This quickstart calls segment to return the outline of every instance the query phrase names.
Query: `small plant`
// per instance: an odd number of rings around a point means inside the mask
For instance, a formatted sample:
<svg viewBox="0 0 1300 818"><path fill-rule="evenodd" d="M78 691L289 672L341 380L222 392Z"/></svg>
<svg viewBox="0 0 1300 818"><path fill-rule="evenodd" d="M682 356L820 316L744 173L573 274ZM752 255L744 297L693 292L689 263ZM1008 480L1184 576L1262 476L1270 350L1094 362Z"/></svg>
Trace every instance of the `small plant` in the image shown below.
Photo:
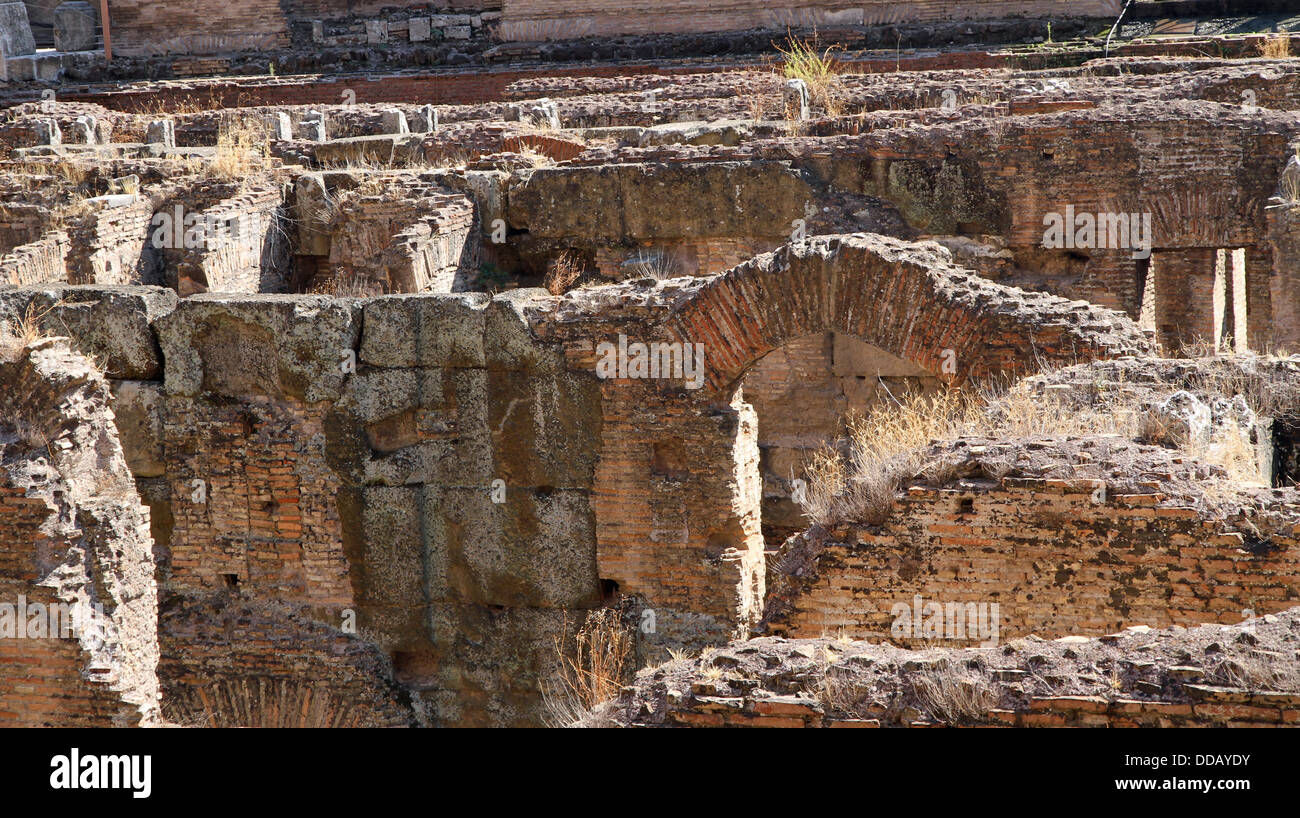
<svg viewBox="0 0 1300 818"><path fill-rule="evenodd" d="M623 264L631 276L637 278L652 278L656 280L665 280L680 277L687 274L685 261L677 254L665 248L652 250L648 249L638 251L636 256Z"/></svg>
<svg viewBox="0 0 1300 818"><path fill-rule="evenodd" d="M41 321L54 307L38 311L35 302L29 302L22 317L13 322L0 322L0 360L7 361L14 359L32 344L47 336L41 325Z"/></svg>
<svg viewBox="0 0 1300 818"><path fill-rule="evenodd" d="M570 251L564 251L552 262L545 278L544 287L550 294L558 296L563 295L571 289L583 273L583 266L580 260Z"/></svg>

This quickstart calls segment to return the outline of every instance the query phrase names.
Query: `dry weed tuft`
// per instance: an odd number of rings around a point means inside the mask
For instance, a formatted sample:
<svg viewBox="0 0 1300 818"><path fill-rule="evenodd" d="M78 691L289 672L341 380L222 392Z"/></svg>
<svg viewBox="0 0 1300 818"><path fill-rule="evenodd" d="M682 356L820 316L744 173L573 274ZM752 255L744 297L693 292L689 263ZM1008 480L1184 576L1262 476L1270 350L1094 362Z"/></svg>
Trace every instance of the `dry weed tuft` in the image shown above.
<svg viewBox="0 0 1300 818"><path fill-rule="evenodd" d="M555 640L555 649L559 659L560 671L555 681L543 685L543 700L548 713L547 722L552 727L583 726L596 706L615 698L633 668L634 640L630 629L623 621L623 608L607 607L589 613L574 635L574 651L567 652L568 628Z"/></svg>

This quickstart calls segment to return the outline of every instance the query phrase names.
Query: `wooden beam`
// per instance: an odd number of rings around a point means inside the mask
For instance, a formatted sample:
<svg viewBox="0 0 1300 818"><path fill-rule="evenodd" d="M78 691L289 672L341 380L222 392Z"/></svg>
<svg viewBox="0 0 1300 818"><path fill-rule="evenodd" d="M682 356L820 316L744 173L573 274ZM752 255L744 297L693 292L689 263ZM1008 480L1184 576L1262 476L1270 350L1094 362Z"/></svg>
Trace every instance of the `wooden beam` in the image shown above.
<svg viewBox="0 0 1300 818"><path fill-rule="evenodd" d="M106 61L112 61L112 51L108 0L100 0L101 22L104 45L104 52Z"/></svg>

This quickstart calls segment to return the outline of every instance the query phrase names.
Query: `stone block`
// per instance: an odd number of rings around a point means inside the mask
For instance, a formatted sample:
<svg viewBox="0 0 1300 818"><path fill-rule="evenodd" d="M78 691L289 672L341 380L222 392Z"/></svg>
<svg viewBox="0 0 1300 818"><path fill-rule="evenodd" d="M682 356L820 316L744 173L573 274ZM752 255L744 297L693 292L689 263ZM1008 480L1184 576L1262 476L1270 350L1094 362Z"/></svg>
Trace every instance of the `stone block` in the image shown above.
<svg viewBox="0 0 1300 818"><path fill-rule="evenodd" d="M289 115L285 112L274 112L267 115L266 121L268 132L268 137L273 140L289 140L293 138L293 131L291 121Z"/></svg>
<svg viewBox="0 0 1300 818"><path fill-rule="evenodd" d="M580 236L648 241L700 237L743 236L787 240L792 221L804 217L804 204L817 198L808 184L797 172L778 163L758 161L699 164L622 165L576 168L542 168L513 183L507 195L509 224L515 228L529 230L534 237ZM572 207L572 190L582 190L584 207Z"/></svg>
<svg viewBox="0 0 1300 818"><path fill-rule="evenodd" d="M418 108L411 124L412 131L418 133L430 133L438 130L438 113L436 108L431 105L425 105Z"/></svg>
<svg viewBox="0 0 1300 818"><path fill-rule="evenodd" d="M381 134L397 134L399 135L411 133L405 115L400 109L385 109L381 115Z"/></svg>
<svg viewBox="0 0 1300 818"><path fill-rule="evenodd" d="M98 139L97 123L95 117L87 115L77 117L73 124L70 135L72 143L92 145L97 143Z"/></svg>
<svg viewBox="0 0 1300 818"><path fill-rule="evenodd" d="M145 144L161 145L166 148L176 147L174 122L168 119L151 121L146 129Z"/></svg>
<svg viewBox="0 0 1300 818"><path fill-rule="evenodd" d="M37 145L59 145L63 142L61 130L56 120L52 119L37 120L34 124L34 137Z"/></svg>
<svg viewBox="0 0 1300 818"><path fill-rule="evenodd" d="M0 3L0 55L9 58L34 54L36 50L35 40L31 29L25 4L21 2Z"/></svg>
<svg viewBox="0 0 1300 818"><path fill-rule="evenodd" d="M486 361L484 346L485 318L489 297L482 293L428 295L392 295L369 300L365 306L366 315L359 359L368 365L386 367L483 367Z"/></svg>
<svg viewBox="0 0 1300 818"><path fill-rule="evenodd" d="M311 110L302 113L298 126L298 138L309 141L322 142L327 139L326 122L325 114L320 111Z"/></svg>
<svg viewBox="0 0 1300 818"><path fill-rule="evenodd" d="M431 37L431 28L429 18L412 18L409 22L409 38L411 42L421 42L428 41Z"/></svg>
<svg viewBox="0 0 1300 818"><path fill-rule="evenodd" d="M4 79L10 82L18 82L33 81L36 77L36 60L34 56L18 56L3 58L4 72ZM1 57L4 52L0 52Z"/></svg>
<svg viewBox="0 0 1300 818"><path fill-rule="evenodd" d="M8 290L0 294L0 320L13 320L24 315L30 305L33 312L41 316L40 327L49 334L70 336L80 351L102 362L105 373L111 378L138 380L154 380L162 377L162 358L151 324L173 310L179 301L174 291L157 287L116 287L56 285Z"/></svg>
<svg viewBox="0 0 1300 818"><path fill-rule="evenodd" d="M166 471L163 442L164 426L163 413L165 394L161 383L149 381L122 380L111 382L113 398L112 404L121 445L130 470L137 478L165 476Z"/></svg>
<svg viewBox="0 0 1300 818"><path fill-rule="evenodd" d="M559 129L562 125L558 111L558 107L554 101L546 98L536 100L524 103L514 103L506 106L505 117L506 121L516 121L540 128Z"/></svg>
<svg viewBox="0 0 1300 818"><path fill-rule="evenodd" d="M528 370L540 372L556 372L564 366L559 352L540 343L532 334L526 312L529 301L550 295L537 287L504 292L494 297L486 310L484 332L485 362L489 369Z"/></svg>
<svg viewBox="0 0 1300 818"><path fill-rule="evenodd" d="M600 450L601 394L599 383L594 375L564 371L540 374L516 370L489 370L487 385L487 427L490 431L494 474L512 486L533 486L587 487L592 485Z"/></svg>
<svg viewBox="0 0 1300 818"><path fill-rule="evenodd" d="M89 3L78 0L74 2L64 2L54 10L54 41L55 49L61 52L89 51L95 49L97 44L95 11Z"/></svg>
<svg viewBox="0 0 1300 818"><path fill-rule="evenodd" d="M389 35L387 22L382 20L371 20L365 22L366 40L367 44L381 44L389 42Z"/></svg>
<svg viewBox="0 0 1300 818"><path fill-rule="evenodd" d="M34 61L35 79L47 81L57 81L62 77L63 67L63 59L61 53L43 53L35 56Z"/></svg>
<svg viewBox="0 0 1300 818"><path fill-rule="evenodd" d="M305 173L294 179L293 192L292 215L298 231L297 253L301 255L328 256L331 248L331 237L329 225L333 210L326 186L320 173Z"/></svg>
<svg viewBox="0 0 1300 818"><path fill-rule="evenodd" d="M361 305L355 300L318 296L200 294L181 301L176 310L156 323L161 348L167 361L165 383L169 395L195 396L204 393L232 397L296 398L312 403L339 399L348 376L345 368L360 334Z"/></svg>
<svg viewBox="0 0 1300 818"><path fill-rule="evenodd" d="M426 562L431 596L434 600L518 607L565 608L588 608L600 603L600 585L595 563L595 521L587 492L567 490L541 491L506 488L504 502L493 502L492 484L425 491L422 523L426 544Z"/></svg>

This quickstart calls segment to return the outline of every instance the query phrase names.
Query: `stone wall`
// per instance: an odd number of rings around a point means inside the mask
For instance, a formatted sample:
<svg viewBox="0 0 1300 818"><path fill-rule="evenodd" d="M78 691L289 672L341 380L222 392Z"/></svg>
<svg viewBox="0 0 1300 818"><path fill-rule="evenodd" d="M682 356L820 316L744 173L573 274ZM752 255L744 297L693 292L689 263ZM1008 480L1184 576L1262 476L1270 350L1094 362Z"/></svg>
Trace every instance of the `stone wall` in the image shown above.
<svg viewBox="0 0 1300 818"><path fill-rule="evenodd" d="M916 0L904 4L882 0L785 0L775 3L752 0L676 0L670 3L626 2L613 9L598 0L503 0L502 39L523 41L617 35L717 31L757 28L775 29L897 24L965 19L984 19L1004 17L1117 17L1121 3L1116 0L1009 2L1002 0Z"/></svg>
<svg viewBox="0 0 1300 818"><path fill-rule="evenodd" d="M291 44L327 46L381 44L397 41L423 42L434 38L466 38L480 33L484 13L501 6L492 0L446 0L432 4L427 3L327 0L244 0L222 3L188 3L184 9L163 9L156 4L137 0L113 0L109 8L114 51L124 56L183 54L203 55L245 51L271 51L285 49ZM307 37L291 37L294 28L305 28ZM431 8L445 13L429 14Z"/></svg>
<svg viewBox="0 0 1300 818"><path fill-rule="evenodd" d="M1158 630L1136 628L1094 639L1078 637L1048 640L1033 636L979 649L937 648L911 650L845 639L804 639L758 638L644 671L611 702L587 718L587 726L862 728L968 726L1075 727L1284 727L1300 725L1300 690L1290 655L1295 646L1296 608L1233 625Z"/></svg>

